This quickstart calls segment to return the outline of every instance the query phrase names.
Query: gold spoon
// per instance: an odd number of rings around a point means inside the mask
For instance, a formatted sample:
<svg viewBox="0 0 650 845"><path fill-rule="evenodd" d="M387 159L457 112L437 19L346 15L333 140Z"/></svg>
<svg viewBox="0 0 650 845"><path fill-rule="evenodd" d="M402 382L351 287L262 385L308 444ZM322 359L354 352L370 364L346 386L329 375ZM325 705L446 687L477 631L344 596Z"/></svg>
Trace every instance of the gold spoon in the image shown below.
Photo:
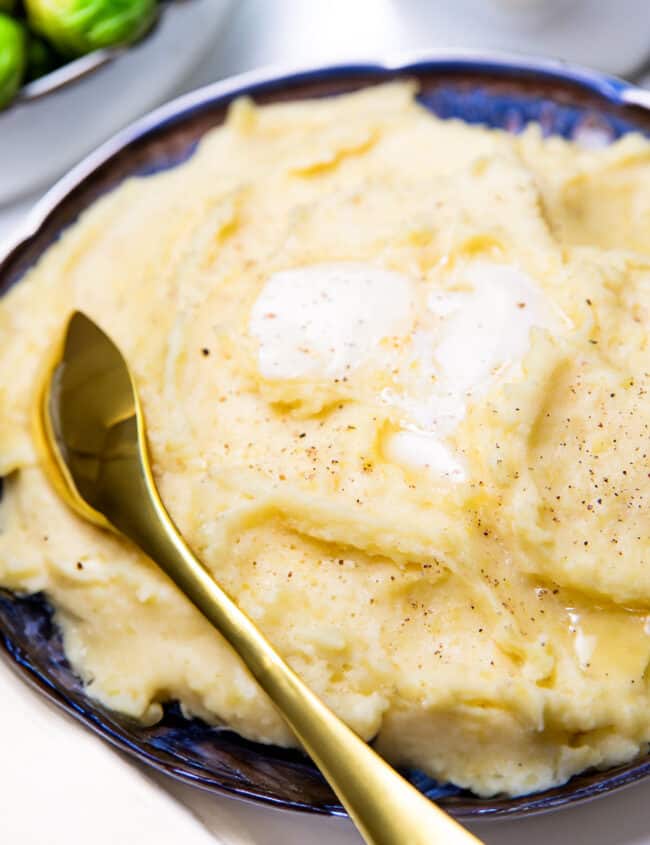
<svg viewBox="0 0 650 845"><path fill-rule="evenodd" d="M249 619L226 594L188 548L161 501L151 472L142 411L129 367L114 343L86 316L76 311L68 322L62 345L49 369L38 404L36 428L46 473L63 499L78 514L98 526L115 531L138 545L167 575L231 645L280 712L326 778L370 845L480 845L479 841L408 783L319 700L289 667Z"/></svg>

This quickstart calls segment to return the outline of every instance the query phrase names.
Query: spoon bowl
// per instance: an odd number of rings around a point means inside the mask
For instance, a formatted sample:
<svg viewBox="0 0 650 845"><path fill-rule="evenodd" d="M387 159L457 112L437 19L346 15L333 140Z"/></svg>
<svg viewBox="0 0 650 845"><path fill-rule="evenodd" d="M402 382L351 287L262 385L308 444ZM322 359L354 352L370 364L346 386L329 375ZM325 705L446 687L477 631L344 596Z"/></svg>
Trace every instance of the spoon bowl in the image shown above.
<svg viewBox="0 0 650 845"><path fill-rule="evenodd" d="M36 432L48 478L65 502L82 517L104 528L112 528L110 517L104 513L110 504L106 497L107 488L105 468L110 466L115 455L116 441L121 435L129 453L128 464L123 466L129 476L139 463L138 450L133 448L133 434L137 434L136 406L137 396L128 371L118 350L106 335L80 312L75 312L69 320L62 348L58 350L53 368L44 382L37 411ZM84 408L85 425L78 426L80 402ZM119 409L120 424L116 426L114 412ZM132 429L126 437L125 425Z"/></svg>
<svg viewBox="0 0 650 845"><path fill-rule="evenodd" d="M80 516L101 527L110 529L141 543L152 539L159 527L157 521L164 511L151 473L143 419L135 384L127 363L114 343L96 324L81 312L75 312L69 320L63 340L43 386L37 417L37 440L41 444L46 472L58 493Z"/></svg>

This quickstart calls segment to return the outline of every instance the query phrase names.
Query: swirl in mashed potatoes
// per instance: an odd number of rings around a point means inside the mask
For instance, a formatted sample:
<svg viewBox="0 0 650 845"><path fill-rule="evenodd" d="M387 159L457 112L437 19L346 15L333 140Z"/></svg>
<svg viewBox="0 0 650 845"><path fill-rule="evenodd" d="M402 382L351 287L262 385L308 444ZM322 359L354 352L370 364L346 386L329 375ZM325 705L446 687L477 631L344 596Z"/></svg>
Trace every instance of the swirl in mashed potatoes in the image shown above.
<svg viewBox="0 0 650 845"><path fill-rule="evenodd" d="M587 767L616 765L637 755L650 739L650 508L649 503L650 143L633 134L605 149L587 150L529 128L519 136L437 119L416 103L411 83L395 83L336 98L257 108L246 99L234 103L224 126L208 134L191 160L171 171L127 182L87 212L0 303L0 472L6 477L1 507L0 584L16 591L45 591L56 611L68 658L92 696L114 710L154 723L165 700L179 699L185 711L263 742L294 745L292 734L229 648L156 568L131 545L80 521L59 501L44 479L31 437L30 416L40 370L71 309L83 309L114 338L132 365L143 400L158 485L166 504L193 549L303 678L340 716L388 757L483 794L524 793L558 784Z"/></svg>

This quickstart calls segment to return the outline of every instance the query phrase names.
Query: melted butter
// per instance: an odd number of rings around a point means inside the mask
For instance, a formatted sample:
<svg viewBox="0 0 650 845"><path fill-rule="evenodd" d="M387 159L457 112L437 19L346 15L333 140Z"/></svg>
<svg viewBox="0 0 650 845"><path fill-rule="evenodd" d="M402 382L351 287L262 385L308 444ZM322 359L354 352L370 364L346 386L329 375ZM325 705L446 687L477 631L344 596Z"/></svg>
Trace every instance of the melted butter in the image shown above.
<svg viewBox="0 0 650 845"><path fill-rule="evenodd" d="M455 482L465 481L467 477L467 472L464 464L444 442L433 432L406 429L390 434L383 448L383 455L391 461L409 467L417 467L424 468L438 476L443 477Z"/></svg>
<svg viewBox="0 0 650 845"><path fill-rule="evenodd" d="M508 265L478 261L470 264L458 275L456 289L448 290L432 289L427 298L428 319L421 320L424 326L413 333L413 357L417 363L415 380L413 362L409 360L409 376L397 376L407 390L384 390L382 400L400 408L406 415L402 431L392 435L383 450L386 456L412 468L425 468L454 482L466 481L468 469L446 441L464 417L469 403L485 394L495 379L520 364L529 347L531 330L535 327L553 328L557 321L542 293L522 270Z"/></svg>
<svg viewBox="0 0 650 845"><path fill-rule="evenodd" d="M466 414L467 405L484 395L496 379L520 364L528 348L533 327L552 328L557 321L543 295L529 276L515 266L475 260L454 273L449 287L415 283L408 277L370 264L347 262L311 265L274 273L266 282L253 307L249 329L258 342L258 367L262 376L269 379L340 378L362 364L391 374L392 386L383 390L379 399L401 412L400 430L388 434L382 448L386 459L410 469L423 469L446 481L463 482L470 472L449 441ZM391 337L400 337L399 351L388 351L380 342Z"/></svg>
<svg viewBox="0 0 650 845"><path fill-rule="evenodd" d="M641 683L650 659L650 629L647 616L620 609L578 608L568 607L567 612L569 625L568 630L573 642L573 647L581 670L612 678L619 678L633 685Z"/></svg>
<svg viewBox="0 0 650 845"><path fill-rule="evenodd" d="M586 635L580 623L580 615L575 612L569 611L570 624L569 629L570 633L574 635L574 646L581 670L589 668L591 659L597 643L596 635Z"/></svg>
<svg viewBox="0 0 650 845"><path fill-rule="evenodd" d="M476 262L469 266L459 280L467 287L462 291L446 293L435 292L429 297L428 308L443 319L443 323L440 340L436 347L435 356L441 376L440 390L455 398L459 416L464 415L467 400L484 392L493 378L515 363L519 363L529 347L530 330L534 327L551 327L554 321L544 296L531 279L522 271L515 267L485 262Z"/></svg>
<svg viewBox="0 0 650 845"><path fill-rule="evenodd" d="M371 265L349 262L305 266L275 273L267 280L251 312L250 330L259 343L258 363L261 376L270 379L288 379L305 377L328 378L342 376L366 360L383 338L407 333L412 322L413 302L412 282L408 277Z"/></svg>

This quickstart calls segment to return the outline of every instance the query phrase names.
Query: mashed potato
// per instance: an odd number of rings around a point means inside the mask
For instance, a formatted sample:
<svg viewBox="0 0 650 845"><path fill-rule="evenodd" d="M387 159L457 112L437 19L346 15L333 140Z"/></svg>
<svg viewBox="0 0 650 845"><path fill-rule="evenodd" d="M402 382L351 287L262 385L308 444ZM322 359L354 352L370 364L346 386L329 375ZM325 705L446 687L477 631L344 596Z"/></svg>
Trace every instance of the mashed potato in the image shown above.
<svg viewBox="0 0 650 845"><path fill-rule="evenodd" d="M6 478L1 509L0 584L21 592L45 591L55 608L68 657L92 696L109 707L149 723L159 719L163 700L180 699L184 710L266 743L295 744L283 721L220 637L151 563L129 544L81 522L58 500L43 477L31 436L30 415L40 370L71 309L83 309L115 339L132 365L141 393L161 495L192 548L304 679L345 720L389 758L484 794L524 793L561 783L579 770L630 760L650 741L650 513L649 500L650 143L633 135L603 150L583 150L560 139L543 140L536 126L517 136L435 119L415 102L413 85L400 82L333 99L258 108L242 99L187 164L155 176L130 180L83 215L0 304L0 471Z"/></svg>

